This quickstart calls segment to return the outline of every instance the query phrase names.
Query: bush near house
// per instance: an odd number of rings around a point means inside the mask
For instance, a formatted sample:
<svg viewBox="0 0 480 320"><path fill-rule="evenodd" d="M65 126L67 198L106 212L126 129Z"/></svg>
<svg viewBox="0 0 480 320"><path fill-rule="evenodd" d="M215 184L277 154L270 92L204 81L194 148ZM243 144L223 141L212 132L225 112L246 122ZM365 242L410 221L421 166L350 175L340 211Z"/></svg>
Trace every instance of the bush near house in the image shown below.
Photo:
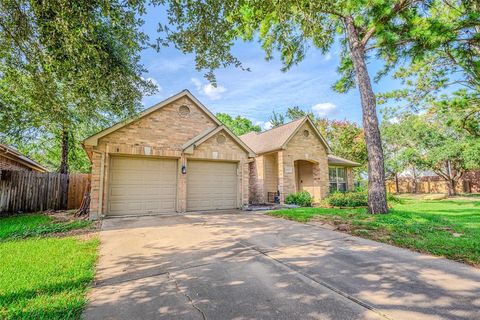
<svg viewBox="0 0 480 320"><path fill-rule="evenodd" d="M347 207L351 208L360 207L364 207L368 206L368 193L365 189L360 191L346 192L335 192L331 194L324 200L324 204L331 207ZM390 203L395 203L400 202L400 199L391 194L387 194L387 201Z"/></svg>
<svg viewBox="0 0 480 320"><path fill-rule="evenodd" d="M287 204L294 204L303 207L311 207L313 201L312 197L309 192L305 191L299 191L301 192L293 193L290 194L286 197L285 202Z"/></svg>

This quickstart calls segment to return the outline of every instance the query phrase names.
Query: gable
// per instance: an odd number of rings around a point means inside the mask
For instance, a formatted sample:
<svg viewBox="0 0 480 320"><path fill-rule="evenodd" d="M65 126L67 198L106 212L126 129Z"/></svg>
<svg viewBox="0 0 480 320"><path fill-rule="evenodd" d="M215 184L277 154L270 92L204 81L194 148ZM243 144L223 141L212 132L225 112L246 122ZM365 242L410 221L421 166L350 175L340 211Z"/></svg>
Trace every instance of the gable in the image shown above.
<svg viewBox="0 0 480 320"><path fill-rule="evenodd" d="M209 128L213 128L221 125L221 122L186 89L178 94L155 105L141 112L138 116L119 123L96 134L84 140L84 145L95 146L101 141L105 143L131 143L133 136L140 143L153 143L160 147L166 144L181 145L201 132Z"/></svg>
<svg viewBox="0 0 480 320"><path fill-rule="evenodd" d="M250 149L246 148L241 143L235 136L230 134L226 129L222 128L195 146L192 156L195 157L214 158L212 153L216 153L219 159L237 159L239 155L240 155L246 159L248 157L253 155Z"/></svg>
<svg viewBox="0 0 480 320"><path fill-rule="evenodd" d="M322 136L318 133L318 129L309 121L307 121L298 127L296 131L285 144L285 149L291 148L293 146L297 146L301 145L310 148L323 149L327 154L329 151L329 147L326 143Z"/></svg>

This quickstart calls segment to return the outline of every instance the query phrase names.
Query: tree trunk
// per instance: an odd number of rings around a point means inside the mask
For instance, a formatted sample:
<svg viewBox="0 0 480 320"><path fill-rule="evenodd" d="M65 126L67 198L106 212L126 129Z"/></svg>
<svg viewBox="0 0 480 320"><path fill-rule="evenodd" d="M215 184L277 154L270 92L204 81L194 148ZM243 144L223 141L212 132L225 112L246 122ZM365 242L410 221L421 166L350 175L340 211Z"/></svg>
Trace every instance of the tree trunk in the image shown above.
<svg viewBox="0 0 480 320"><path fill-rule="evenodd" d="M365 138L368 155L368 205L370 213L387 213L388 211L386 196L386 192L384 166L384 160L376 111L376 98L372 88L365 60L365 49L361 42L352 17L346 17L345 21L350 52L351 57L354 67L357 85L359 89L361 99L363 123L365 134Z"/></svg>
<svg viewBox="0 0 480 320"><path fill-rule="evenodd" d="M69 141L68 132L65 127L64 127L62 131L61 140L61 156L60 173L67 174L69 171L68 159L69 149Z"/></svg>
<svg viewBox="0 0 480 320"><path fill-rule="evenodd" d="M399 174L395 173L395 177L396 193L398 194L400 193L399 186L399 182L398 175Z"/></svg>
<svg viewBox="0 0 480 320"><path fill-rule="evenodd" d="M416 194L417 192L417 178L416 169L417 168L413 167L413 193Z"/></svg>
<svg viewBox="0 0 480 320"><path fill-rule="evenodd" d="M453 179L449 179L451 180L447 181L448 189L448 196L455 196L456 194L456 181Z"/></svg>

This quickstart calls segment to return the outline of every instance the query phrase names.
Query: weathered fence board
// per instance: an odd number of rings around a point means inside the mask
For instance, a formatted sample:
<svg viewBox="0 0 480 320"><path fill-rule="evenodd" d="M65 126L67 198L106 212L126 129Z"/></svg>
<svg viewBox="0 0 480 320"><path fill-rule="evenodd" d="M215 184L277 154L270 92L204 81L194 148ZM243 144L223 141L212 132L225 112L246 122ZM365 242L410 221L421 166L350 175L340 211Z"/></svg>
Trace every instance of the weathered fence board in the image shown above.
<svg viewBox="0 0 480 320"><path fill-rule="evenodd" d="M83 199L84 195L90 188L90 174L76 174L74 175L70 175L69 179L68 196L68 200L67 209L74 209L79 208Z"/></svg>
<svg viewBox="0 0 480 320"><path fill-rule="evenodd" d="M90 187L90 174L74 174L44 173L29 171L12 171L4 170L0 172L0 213L34 212L48 210L74 209L80 206L84 194Z"/></svg>

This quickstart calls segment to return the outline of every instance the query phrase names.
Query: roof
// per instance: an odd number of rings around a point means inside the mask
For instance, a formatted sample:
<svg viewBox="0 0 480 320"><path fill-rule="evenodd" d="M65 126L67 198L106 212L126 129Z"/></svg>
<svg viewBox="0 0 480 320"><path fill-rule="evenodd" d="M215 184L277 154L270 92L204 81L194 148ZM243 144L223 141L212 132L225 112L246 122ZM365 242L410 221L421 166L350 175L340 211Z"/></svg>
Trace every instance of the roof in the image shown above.
<svg viewBox="0 0 480 320"><path fill-rule="evenodd" d="M190 147L194 147L198 146L219 132L224 131L235 141L245 150L249 153L249 157L255 157L255 152L238 137L234 134L226 127L226 126L222 125L215 128L210 128L201 133L195 137L186 142L182 147L184 151Z"/></svg>
<svg viewBox="0 0 480 320"><path fill-rule="evenodd" d="M283 125L278 126L269 130L262 132L251 132L241 136L240 139L248 145L255 153L260 154L282 149L284 149L290 140L305 122L310 123L316 134L326 147L328 152L330 152L330 147L324 138L312 122L308 116L303 117Z"/></svg>
<svg viewBox="0 0 480 320"><path fill-rule="evenodd" d="M215 115L208 110L203 104L186 89L167 99L162 101L147 109L141 112L136 116L116 124L87 138L83 142L84 145L96 146L98 143L98 139L107 135L129 124L134 121L146 116L153 112L158 110L174 101L186 96L199 106L219 127L223 124L215 116Z"/></svg>
<svg viewBox="0 0 480 320"><path fill-rule="evenodd" d="M361 166L361 164L356 162L352 161L333 155L329 154L331 155L328 155L328 164L330 165L334 165L352 167L356 167Z"/></svg>
<svg viewBox="0 0 480 320"><path fill-rule="evenodd" d="M15 161L33 170L40 172L48 172L48 169L43 166L37 162L25 156L15 149L4 144L0 144L0 155Z"/></svg>

